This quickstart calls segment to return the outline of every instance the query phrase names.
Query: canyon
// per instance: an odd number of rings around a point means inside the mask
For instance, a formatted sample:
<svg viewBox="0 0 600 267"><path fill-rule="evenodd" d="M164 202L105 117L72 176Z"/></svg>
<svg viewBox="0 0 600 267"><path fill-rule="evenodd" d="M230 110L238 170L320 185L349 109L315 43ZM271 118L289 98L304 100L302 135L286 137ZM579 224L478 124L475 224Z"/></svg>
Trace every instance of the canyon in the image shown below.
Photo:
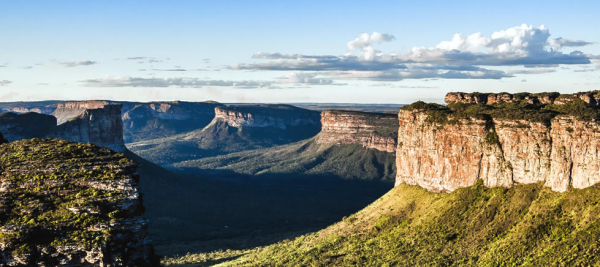
<svg viewBox="0 0 600 267"><path fill-rule="evenodd" d="M497 117L484 114L471 114L475 116L460 116L451 112L443 115L437 114L430 109L415 106L401 109L398 116L399 122L397 156L397 172L396 185L403 183L420 186L435 192L450 192L463 187L474 186L480 179L487 187L510 187L517 183L525 184L542 182L553 190L563 192L573 188L586 188L600 182L600 125L596 120L583 118L579 115L564 113L553 114L543 121ZM568 95L556 95L547 102L544 98L502 94L501 101L510 102L524 101L530 104L563 106L571 103L574 110L578 100L582 104L576 114L587 112L595 112L597 91ZM456 102L467 105L492 105L498 103L498 97L483 96L478 94L450 93L446 96L449 106ZM435 121L436 116L448 116L448 121Z"/></svg>

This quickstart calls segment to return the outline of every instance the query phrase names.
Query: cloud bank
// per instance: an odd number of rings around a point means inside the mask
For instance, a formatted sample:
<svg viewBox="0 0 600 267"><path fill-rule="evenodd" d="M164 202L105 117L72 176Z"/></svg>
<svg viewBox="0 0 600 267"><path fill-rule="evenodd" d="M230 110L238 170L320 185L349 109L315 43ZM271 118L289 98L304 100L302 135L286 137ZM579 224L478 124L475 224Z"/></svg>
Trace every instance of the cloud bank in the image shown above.
<svg viewBox="0 0 600 267"><path fill-rule="evenodd" d="M268 88L273 82L255 81L247 81L211 80L203 80L196 78L150 78L128 77L104 77L106 78L81 80L84 86L93 87L178 87L199 88L207 86L229 87L244 88Z"/></svg>
<svg viewBox="0 0 600 267"><path fill-rule="evenodd" d="M12 83L12 81L6 80L0 80L0 86L4 86L8 85Z"/></svg>
<svg viewBox="0 0 600 267"><path fill-rule="evenodd" d="M95 61L86 60L84 61L80 61L62 62L58 63L62 65L65 67L72 67L83 66L87 66L97 64L97 62Z"/></svg>

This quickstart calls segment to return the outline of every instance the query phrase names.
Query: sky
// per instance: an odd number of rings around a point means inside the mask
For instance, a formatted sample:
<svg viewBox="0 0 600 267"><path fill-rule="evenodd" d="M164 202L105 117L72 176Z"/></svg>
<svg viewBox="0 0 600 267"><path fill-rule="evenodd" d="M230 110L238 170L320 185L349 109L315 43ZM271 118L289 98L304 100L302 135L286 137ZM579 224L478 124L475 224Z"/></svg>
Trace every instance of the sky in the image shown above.
<svg viewBox="0 0 600 267"><path fill-rule="evenodd" d="M445 93L453 91L474 92L532 92L555 91L567 93L600 89L600 1L415 1L346 1L0 1L0 101L75 100L99 99L129 101L163 101L168 100L267 103L372 103L405 104L419 100L442 103Z"/></svg>

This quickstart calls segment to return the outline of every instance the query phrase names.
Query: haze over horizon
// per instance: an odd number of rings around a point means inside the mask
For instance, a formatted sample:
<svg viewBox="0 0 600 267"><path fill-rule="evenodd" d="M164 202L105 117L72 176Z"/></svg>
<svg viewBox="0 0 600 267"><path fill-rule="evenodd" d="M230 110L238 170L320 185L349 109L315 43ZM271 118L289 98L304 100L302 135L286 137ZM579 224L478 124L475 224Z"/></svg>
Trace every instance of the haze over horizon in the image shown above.
<svg viewBox="0 0 600 267"><path fill-rule="evenodd" d="M441 102L448 91L515 92L557 91L567 93L600 89L600 38L595 25L600 25L598 1L580 1L569 5L556 1L535 2L507 1L497 3L466 1L459 5L406 2L399 3L344 1L327 2L307 1L296 3L265 1L258 4L236 1L212 3L188 1L173 3L146 1L60 2L21 1L4 3L0 7L0 64L0 101L73 100L99 99L129 101L148 101L171 100L249 103L409 103L418 100Z"/></svg>

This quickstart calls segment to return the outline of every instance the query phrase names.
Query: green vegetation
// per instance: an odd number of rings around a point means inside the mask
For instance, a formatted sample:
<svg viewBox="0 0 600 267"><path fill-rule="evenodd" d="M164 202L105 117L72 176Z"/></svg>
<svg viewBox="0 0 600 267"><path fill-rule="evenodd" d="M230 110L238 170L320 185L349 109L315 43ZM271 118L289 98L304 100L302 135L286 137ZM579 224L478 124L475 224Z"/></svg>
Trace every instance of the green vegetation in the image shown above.
<svg viewBox="0 0 600 267"><path fill-rule="evenodd" d="M0 145L0 168L2 172L0 179L3 186L0 205L0 241L6 246L5 251L12 251L17 254L22 254L35 248L39 249L51 246L78 245L87 247L105 244L113 235L110 225L132 214L120 208L122 204L129 201L127 192L111 185L112 182L120 182L131 179L130 174L136 164L123 154L89 144L73 143L56 139L30 139Z"/></svg>
<svg viewBox="0 0 600 267"><path fill-rule="evenodd" d="M592 266L600 260L600 201L600 188L594 187L562 193L553 192L541 184L517 185L511 189L499 188L487 188L480 184L448 194L435 194L414 186L400 185L363 210L353 215L356 219L352 222L345 220L318 232L264 247L242 251L221 251L217 253L198 254L164 259L166 265L194 263L201 265L207 262L225 262L223 266L323 266L327 265L350 266L561 266Z"/></svg>
<svg viewBox="0 0 600 267"><path fill-rule="evenodd" d="M307 176L377 181L392 183L395 178L395 154L371 149L367 149L357 144L344 145L318 144L313 138L292 144L270 148L246 151L220 156L181 162L172 166L192 173L215 174L223 173L227 174L269 176L277 178L285 177L289 178Z"/></svg>
<svg viewBox="0 0 600 267"><path fill-rule="evenodd" d="M486 120L492 119L490 118L516 120L523 120L548 124L552 118L561 115L566 115L573 116L582 120L591 120L600 118L600 109L596 107L587 106L585 102L578 98L573 98L571 101L563 104L531 104L525 101L505 102L496 103L492 105L482 104L473 104L451 103L446 106L430 103L425 103L421 101L403 107L400 109L409 111L416 110L423 110L428 116L426 121L442 125L456 123L461 119L466 119L470 118ZM517 93L514 98L519 97Z"/></svg>

